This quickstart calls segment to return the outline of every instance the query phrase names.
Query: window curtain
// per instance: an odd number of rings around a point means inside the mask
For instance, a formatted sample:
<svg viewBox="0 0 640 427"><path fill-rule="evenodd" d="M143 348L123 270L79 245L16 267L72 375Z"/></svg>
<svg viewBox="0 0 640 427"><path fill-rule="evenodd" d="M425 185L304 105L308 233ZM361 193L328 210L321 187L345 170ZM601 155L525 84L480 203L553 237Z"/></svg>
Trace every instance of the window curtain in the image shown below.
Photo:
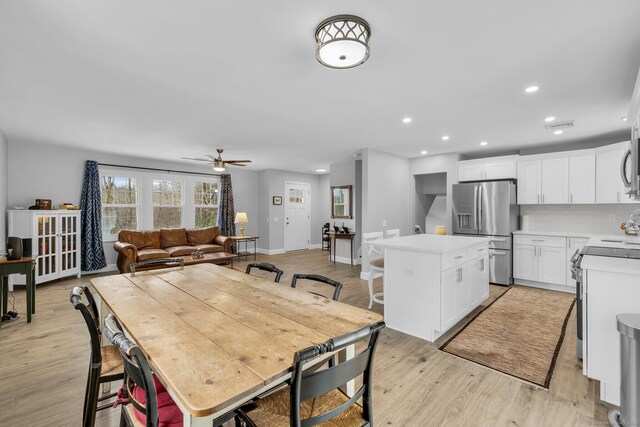
<svg viewBox="0 0 640 427"><path fill-rule="evenodd" d="M86 161L80 206L81 212L81 267L82 271L93 271L101 269L107 266L102 239L101 208L101 196L99 171L97 161Z"/></svg>
<svg viewBox="0 0 640 427"><path fill-rule="evenodd" d="M220 191L218 215L217 223L221 234L225 236L236 236L235 215L231 177L229 174L222 174L220 178ZM235 254L235 245L232 249Z"/></svg>

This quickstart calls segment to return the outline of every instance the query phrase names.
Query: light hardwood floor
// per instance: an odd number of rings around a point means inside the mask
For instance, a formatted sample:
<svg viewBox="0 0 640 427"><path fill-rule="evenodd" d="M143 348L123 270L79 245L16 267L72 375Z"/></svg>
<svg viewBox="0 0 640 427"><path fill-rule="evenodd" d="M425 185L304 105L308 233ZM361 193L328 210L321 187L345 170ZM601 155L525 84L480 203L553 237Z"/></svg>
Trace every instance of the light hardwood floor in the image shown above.
<svg viewBox="0 0 640 427"><path fill-rule="evenodd" d="M382 332L375 360L374 425L423 426L606 426L607 407L598 401L598 384L581 375L581 364L575 357L575 314L573 312L549 390L545 390L439 351L437 347L464 325L464 321L434 344L388 329ZM67 279L37 286L37 312L31 324L27 324L24 316L0 327L0 426L79 426L89 357L89 337L80 315L73 309L68 299L71 288L80 283L88 283L92 276L86 276L81 279ZM328 263L327 252L313 250L274 256L258 255L258 260L274 263L285 271L281 284L289 284L293 273L316 273L325 275L345 284L340 301L364 308L368 305L367 283L359 279L360 267ZM96 420L99 426L117 426L119 409L100 412ZM17 290L15 294L16 309L24 313L24 290ZM487 305L503 292L505 288L492 286ZM373 310L382 314L382 306L375 304ZM381 278L375 281L376 290L381 290ZM235 266L244 270L245 261Z"/></svg>

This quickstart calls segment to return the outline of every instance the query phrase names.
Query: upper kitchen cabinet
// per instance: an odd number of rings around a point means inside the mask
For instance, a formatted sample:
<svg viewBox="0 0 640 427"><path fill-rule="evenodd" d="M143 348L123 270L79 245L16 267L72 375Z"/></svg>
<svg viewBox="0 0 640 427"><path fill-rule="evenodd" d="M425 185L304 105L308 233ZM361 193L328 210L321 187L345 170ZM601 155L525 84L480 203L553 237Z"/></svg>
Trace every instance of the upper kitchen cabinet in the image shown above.
<svg viewBox="0 0 640 427"><path fill-rule="evenodd" d="M580 155L574 155L569 157L569 203L576 204L592 204L596 202L596 157L594 153Z"/></svg>
<svg viewBox="0 0 640 427"><path fill-rule="evenodd" d="M565 157L536 160L523 160L519 161L517 166L518 186L518 204L559 204L568 203L569 199L568 192L569 170L569 165L568 158Z"/></svg>
<svg viewBox="0 0 640 427"><path fill-rule="evenodd" d="M517 162L517 200L518 204L537 204L541 203L541 160L522 160Z"/></svg>
<svg viewBox="0 0 640 427"><path fill-rule="evenodd" d="M510 179L516 179L516 158L519 156L506 156L487 159L482 159L462 161L458 162L458 181L463 182L489 180Z"/></svg>
<svg viewBox="0 0 640 427"><path fill-rule="evenodd" d="M628 146L628 141L610 145L596 149L596 203L601 204L624 203L630 203L637 201L631 200L626 196L626 189L622 181L620 171L623 156Z"/></svg>

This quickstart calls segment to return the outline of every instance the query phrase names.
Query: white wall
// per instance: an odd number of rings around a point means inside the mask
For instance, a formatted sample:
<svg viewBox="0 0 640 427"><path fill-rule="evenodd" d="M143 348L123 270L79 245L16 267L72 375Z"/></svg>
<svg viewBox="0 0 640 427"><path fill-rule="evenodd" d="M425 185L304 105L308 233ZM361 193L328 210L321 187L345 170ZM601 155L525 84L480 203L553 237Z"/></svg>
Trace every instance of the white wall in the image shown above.
<svg viewBox="0 0 640 427"><path fill-rule="evenodd" d="M93 160L104 163L143 167L162 168L192 172L211 173L210 167L176 162L169 162L138 158L122 155L115 155L48 144L39 144L26 141L10 141L8 145L9 175L8 208L18 205L28 207L34 204L36 198L51 199L54 206L67 202L79 205L81 193L84 168L86 160ZM229 169L232 179L234 194L234 204L236 212L247 212L250 221L245 228L245 234L259 234L258 207L258 172L238 169ZM110 242L105 242L105 253L108 264L115 264L116 254ZM0 161L0 180L2 177L2 166ZM0 141L0 154L2 146Z"/></svg>
<svg viewBox="0 0 640 427"><path fill-rule="evenodd" d="M6 240L7 236L6 231L6 216L5 212L7 208L8 194L8 142L0 129L0 213L2 213L2 218L0 221L0 249L5 250Z"/></svg>
<svg viewBox="0 0 640 427"><path fill-rule="evenodd" d="M457 164L459 156L457 153L452 153L448 154L420 157L410 159L410 175L418 175L434 173L446 173L446 210L445 215L447 231L450 235L452 231L452 186L458 182L458 166Z"/></svg>
<svg viewBox="0 0 640 427"><path fill-rule="evenodd" d="M529 230L536 231L581 232L599 234L619 234L623 233L619 228L620 224L627 221L633 211L640 208L640 203L624 204L588 205L521 205L521 215L529 215Z"/></svg>

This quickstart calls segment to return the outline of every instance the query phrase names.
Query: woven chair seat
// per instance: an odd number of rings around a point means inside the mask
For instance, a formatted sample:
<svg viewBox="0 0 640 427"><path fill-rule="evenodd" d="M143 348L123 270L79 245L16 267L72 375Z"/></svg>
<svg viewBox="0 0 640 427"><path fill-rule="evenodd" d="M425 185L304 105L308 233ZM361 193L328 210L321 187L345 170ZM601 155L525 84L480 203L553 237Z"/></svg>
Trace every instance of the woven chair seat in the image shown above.
<svg viewBox="0 0 640 427"><path fill-rule="evenodd" d="M275 392L256 402L256 408L246 413L256 426L283 427L290 427L290 397L288 387ZM306 401L301 404L301 418L305 419L325 413L332 409L337 407L348 400L347 396L337 390L330 391L330 392L313 399ZM325 427L360 427L366 424L363 418L363 411L361 405L355 404L338 416L319 425Z"/></svg>
<svg viewBox="0 0 640 427"><path fill-rule="evenodd" d="M124 371L122 357L118 348L114 345L109 345L100 347L102 359L101 371L100 375L101 377L117 375L123 375Z"/></svg>

